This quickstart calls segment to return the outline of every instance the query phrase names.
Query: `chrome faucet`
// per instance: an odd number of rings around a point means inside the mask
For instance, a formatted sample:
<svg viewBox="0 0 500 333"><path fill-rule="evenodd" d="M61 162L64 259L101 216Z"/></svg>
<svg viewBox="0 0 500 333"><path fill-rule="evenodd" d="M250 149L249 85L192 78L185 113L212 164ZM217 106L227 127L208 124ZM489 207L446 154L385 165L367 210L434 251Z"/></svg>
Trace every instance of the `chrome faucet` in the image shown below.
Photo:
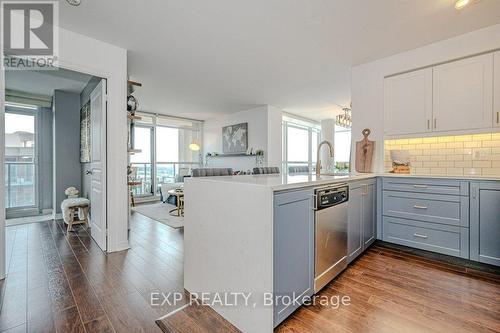
<svg viewBox="0 0 500 333"><path fill-rule="evenodd" d="M326 144L329 148L330 157L333 158L334 156L334 150L332 145L329 141L325 140L318 145L317 151L316 175L316 176L320 176L321 172L321 161L320 157L321 149L322 145Z"/></svg>

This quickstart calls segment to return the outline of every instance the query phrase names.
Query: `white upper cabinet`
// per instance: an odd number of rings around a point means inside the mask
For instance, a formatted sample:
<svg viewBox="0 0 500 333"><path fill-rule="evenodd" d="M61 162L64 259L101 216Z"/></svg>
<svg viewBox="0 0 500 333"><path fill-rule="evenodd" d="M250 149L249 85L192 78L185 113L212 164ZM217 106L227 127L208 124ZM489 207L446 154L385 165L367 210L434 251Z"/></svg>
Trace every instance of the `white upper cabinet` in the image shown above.
<svg viewBox="0 0 500 333"><path fill-rule="evenodd" d="M420 133L431 131L432 123L432 68L428 68L390 77L385 79L384 113L385 135L411 134Z"/></svg>
<svg viewBox="0 0 500 333"><path fill-rule="evenodd" d="M433 67L433 119L432 123L433 131L449 131L487 128L492 126L493 112L493 54L491 53L444 64Z"/></svg>
<svg viewBox="0 0 500 333"><path fill-rule="evenodd" d="M493 96L494 102L494 106L493 123L495 127L500 127L500 52L496 52L494 55L494 98Z"/></svg>

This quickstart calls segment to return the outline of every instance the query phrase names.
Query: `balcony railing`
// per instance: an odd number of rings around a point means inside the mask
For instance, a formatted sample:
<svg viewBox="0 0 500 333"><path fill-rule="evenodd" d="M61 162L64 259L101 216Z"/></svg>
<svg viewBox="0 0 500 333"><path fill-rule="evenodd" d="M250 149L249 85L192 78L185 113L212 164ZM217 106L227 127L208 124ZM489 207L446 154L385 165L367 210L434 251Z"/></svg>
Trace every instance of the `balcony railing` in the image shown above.
<svg viewBox="0 0 500 333"><path fill-rule="evenodd" d="M199 162L157 162L155 170L155 178L153 183L151 163L131 163L131 166L137 168L134 180L139 180L142 182L141 186L137 186L132 189L135 196L146 196L156 194L161 184L169 183L173 183L180 179L180 176L184 176L190 174L191 169L201 166ZM153 192L153 187L156 190Z"/></svg>
<svg viewBox="0 0 500 333"><path fill-rule="evenodd" d="M6 208L16 208L36 206L36 182L35 163L19 162L5 162L5 187L6 191L5 202Z"/></svg>

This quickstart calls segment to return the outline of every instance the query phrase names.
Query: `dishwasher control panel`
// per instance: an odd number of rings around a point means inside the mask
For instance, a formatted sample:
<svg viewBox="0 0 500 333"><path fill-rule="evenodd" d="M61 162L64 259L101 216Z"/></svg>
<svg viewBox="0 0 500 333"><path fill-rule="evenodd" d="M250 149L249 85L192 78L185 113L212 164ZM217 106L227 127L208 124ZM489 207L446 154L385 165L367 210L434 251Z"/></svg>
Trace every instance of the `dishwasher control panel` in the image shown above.
<svg viewBox="0 0 500 333"><path fill-rule="evenodd" d="M333 187L323 188L316 190L317 204L317 209L321 209L340 204L348 201L348 186L343 186L341 187Z"/></svg>

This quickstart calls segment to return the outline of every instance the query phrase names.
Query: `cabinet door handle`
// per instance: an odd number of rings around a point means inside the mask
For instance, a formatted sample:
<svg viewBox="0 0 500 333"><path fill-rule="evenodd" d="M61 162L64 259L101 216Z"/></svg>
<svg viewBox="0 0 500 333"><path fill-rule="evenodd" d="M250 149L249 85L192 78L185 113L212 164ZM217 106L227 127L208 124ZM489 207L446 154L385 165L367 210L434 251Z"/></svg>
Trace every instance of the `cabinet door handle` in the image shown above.
<svg viewBox="0 0 500 333"><path fill-rule="evenodd" d="M364 196L365 195L367 195L368 191L368 186L369 185L365 184L360 185L363 187L363 190L361 194Z"/></svg>
<svg viewBox="0 0 500 333"><path fill-rule="evenodd" d="M500 122L500 112L496 112L496 123L499 124Z"/></svg>
<svg viewBox="0 0 500 333"><path fill-rule="evenodd" d="M425 185L420 185L416 184L412 186L414 186L414 188L426 188L429 186Z"/></svg>
<svg viewBox="0 0 500 333"><path fill-rule="evenodd" d="M415 207L413 208L418 209L427 209L427 206L417 205L419 204L413 206Z"/></svg>
<svg viewBox="0 0 500 333"><path fill-rule="evenodd" d="M437 120L438 119L434 118L434 129L437 129Z"/></svg>
<svg viewBox="0 0 500 333"><path fill-rule="evenodd" d="M430 119L427 119L427 129L430 130L431 129L430 126Z"/></svg>
<svg viewBox="0 0 500 333"><path fill-rule="evenodd" d="M423 238L423 239L427 239L428 237L427 235L417 234L419 233L414 233L414 237Z"/></svg>

